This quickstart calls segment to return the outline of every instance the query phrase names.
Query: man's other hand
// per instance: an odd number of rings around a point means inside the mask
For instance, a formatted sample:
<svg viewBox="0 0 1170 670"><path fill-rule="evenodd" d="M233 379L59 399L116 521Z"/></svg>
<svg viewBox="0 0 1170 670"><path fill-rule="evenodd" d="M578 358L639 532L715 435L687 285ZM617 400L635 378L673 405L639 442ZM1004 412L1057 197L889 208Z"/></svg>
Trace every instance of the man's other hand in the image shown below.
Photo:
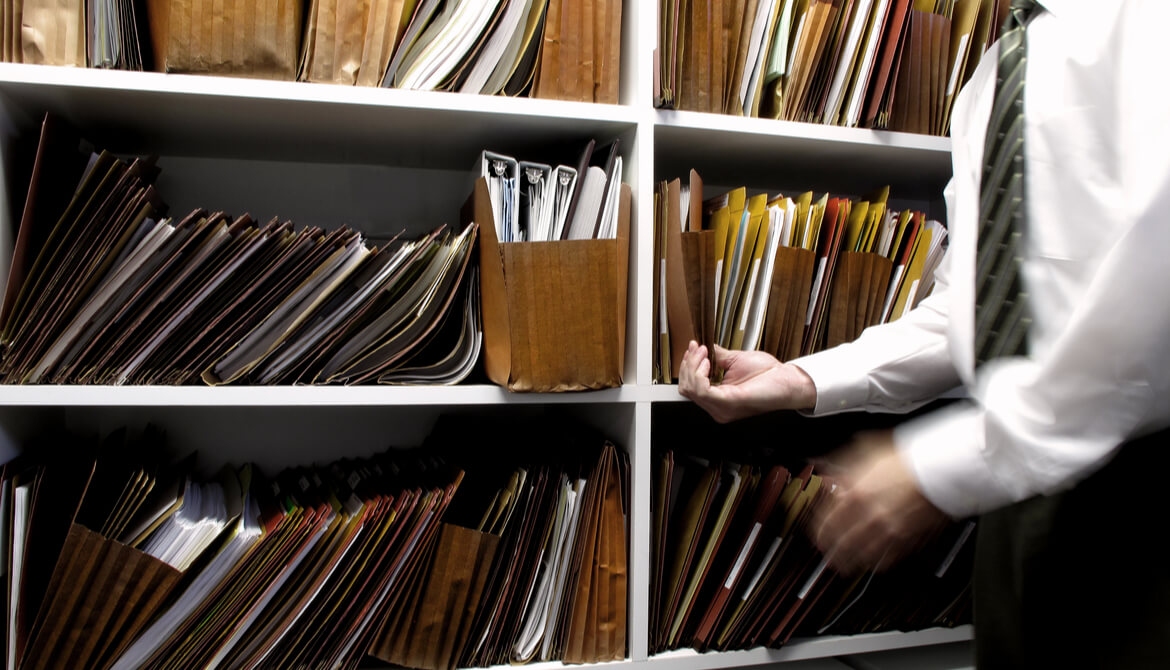
<svg viewBox="0 0 1170 670"><path fill-rule="evenodd" d="M881 570L918 548L928 537L946 523L947 517L922 494L911 470L895 447L891 432L886 431L859 434L850 445L827 456L828 465L823 473L836 487L816 510L811 529L812 538L834 568L845 575L873 569Z"/></svg>

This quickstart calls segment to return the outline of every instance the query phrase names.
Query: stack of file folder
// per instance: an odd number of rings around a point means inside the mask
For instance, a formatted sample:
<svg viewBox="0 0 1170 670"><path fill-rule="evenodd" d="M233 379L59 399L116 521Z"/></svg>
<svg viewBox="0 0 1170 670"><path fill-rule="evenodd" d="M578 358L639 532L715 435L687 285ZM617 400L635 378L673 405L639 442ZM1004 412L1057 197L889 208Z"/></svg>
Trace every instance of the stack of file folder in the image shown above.
<svg viewBox="0 0 1170 670"><path fill-rule="evenodd" d="M629 463L625 453L608 442L598 451L596 439L569 440L565 429L534 431L508 429L506 446L513 458L500 459L495 449L484 449L483 425L474 425L475 442L470 441L468 426L439 425L427 445L467 473L445 521L428 577L418 584L410 604L390 618L371 652L381 660L416 668L481 667L561 659L568 664L620 660L626 657L629 476ZM566 451L549 454L549 439L564 443ZM532 442L529 435L548 436Z"/></svg>
<svg viewBox="0 0 1170 670"><path fill-rule="evenodd" d="M626 653L628 460L611 444L565 432L543 434L540 448L558 438L570 456L532 460L464 457L466 438L457 450L430 443L424 449L390 450L372 457L288 469L268 478L253 465L225 466L211 482L196 478L194 455L175 462L159 462L166 440L154 429L137 436L123 429L100 441L69 435L49 435L0 470L0 536L5 554L4 644L5 668L357 667L370 655L418 669L562 659L579 663L622 659ZM515 430L493 441L513 444ZM479 423L479 444L488 439Z"/></svg>
<svg viewBox="0 0 1170 670"><path fill-rule="evenodd" d="M969 78L989 44L995 41L1009 6L1008 0L661 0L659 8L659 39L655 75L656 103L661 107L838 125L887 129L941 135L947 133L955 94Z"/></svg>
<svg viewBox="0 0 1170 670"><path fill-rule="evenodd" d="M564 99L589 102L617 103L623 2L619 0L314 0L305 3L275 0L228 4L203 0L6 0L0 22L4 37L0 61L191 73L219 74L328 83Z"/></svg>
<svg viewBox="0 0 1170 670"><path fill-rule="evenodd" d="M888 572L847 577L835 573L807 537L813 511L831 492L832 484L815 472L812 466L788 467L761 453L736 462L667 451L655 456L652 495L650 652L681 648L729 650L780 646L795 637L914 629L970 623L970 569L974 543L972 522L957 522L943 531L914 556Z"/></svg>
<svg viewBox="0 0 1170 670"><path fill-rule="evenodd" d="M693 170L685 189L679 179L660 183L655 196L654 269L655 379L662 384L677 379L682 357L690 341L732 349L765 351L785 361L856 339L866 327L898 319L931 292L935 271L945 250L946 228L917 211L890 208L887 187L859 199L804 193L791 197L761 193L748 197L746 187L704 200L702 178Z"/></svg>
<svg viewBox="0 0 1170 670"><path fill-rule="evenodd" d="M297 658L315 666L351 667L360 661L382 615L419 569L420 547L425 547L457 486L461 474L412 455L336 463L328 467L289 470L269 481L251 466L225 468L214 483L195 483L189 459L173 465L140 465L120 440L108 440L98 449L75 437L68 454L37 448L27 460L7 463L4 472L5 541L14 559L9 574L10 603L6 612L8 667L106 668L171 667L286 667ZM122 530L93 530L92 522L105 517L130 520ZM158 453L157 439L150 452L131 444L131 453Z"/></svg>
<svg viewBox="0 0 1170 670"><path fill-rule="evenodd" d="M160 171L149 158L127 162L108 153L78 154L79 139L52 117L46 116L0 312L0 375L5 383L188 384L387 383L457 383L473 371L481 348L477 282L470 262L478 229L473 222L457 232L441 227L418 239L395 238L379 248L354 229L295 228L289 221L254 222L247 214L233 219L222 212L194 211L178 220L166 216L167 207L152 183Z"/></svg>

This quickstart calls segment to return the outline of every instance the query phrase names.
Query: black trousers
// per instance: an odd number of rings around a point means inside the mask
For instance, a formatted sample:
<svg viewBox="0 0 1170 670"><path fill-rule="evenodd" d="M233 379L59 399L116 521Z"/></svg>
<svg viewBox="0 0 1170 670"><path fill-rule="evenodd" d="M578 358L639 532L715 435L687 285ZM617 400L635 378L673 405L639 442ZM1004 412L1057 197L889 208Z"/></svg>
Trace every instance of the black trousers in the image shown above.
<svg viewBox="0 0 1170 670"><path fill-rule="evenodd" d="M1071 490L1052 496L1040 496L984 516L979 523L974 577L975 657L979 670L1007 668L1100 668L1119 669L1170 668L1170 430L1127 443L1108 465Z"/></svg>

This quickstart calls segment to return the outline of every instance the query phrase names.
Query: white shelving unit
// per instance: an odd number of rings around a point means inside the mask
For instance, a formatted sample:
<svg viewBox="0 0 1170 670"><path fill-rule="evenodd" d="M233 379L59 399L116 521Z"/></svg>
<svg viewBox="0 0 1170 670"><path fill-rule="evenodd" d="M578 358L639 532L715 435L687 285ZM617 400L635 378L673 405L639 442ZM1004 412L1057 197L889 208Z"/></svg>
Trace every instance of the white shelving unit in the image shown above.
<svg viewBox="0 0 1170 670"><path fill-rule="evenodd" d="M652 415L654 406L682 401L675 387L651 385L653 191L655 181L698 168L708 183L859 192L888 182L896 195L939 213L942 188L950 174L949 139L652 109L650 104L656 3L630 1L624 15L621 105L605 105L254 80L0 64L0 143L4 185L11 180L13 141L34 135L46 110L65 118L102 146L121 153L157 153L163 171L158 188L177 215L198 206L266 219L278 214L302 225L350 225L370 233L423 232L442 222L454 224L469 188L471 168L480 150L489 148L522 157L572 160L585 140L621 138L627 178L634 193L625 385L617 389L575 394L511 394L494 386L424 387L0 387L0 451L51 422L95 430L152 422L165 426L180 447L199 448L207 461L248 459L275 466L375 452L391 444L418 444L440 412L503 412L520 417L552 407L587 419L629 450L632 466L630 660L615 665L690 670L791 662L793 668L834 667L831 657L968 640L971 628L824 638L793 642L782 649L713 654L678 652L647 656ZM9 212L24 200L5 188L0 190L0 273L4 277L15 228Z"/></svg>

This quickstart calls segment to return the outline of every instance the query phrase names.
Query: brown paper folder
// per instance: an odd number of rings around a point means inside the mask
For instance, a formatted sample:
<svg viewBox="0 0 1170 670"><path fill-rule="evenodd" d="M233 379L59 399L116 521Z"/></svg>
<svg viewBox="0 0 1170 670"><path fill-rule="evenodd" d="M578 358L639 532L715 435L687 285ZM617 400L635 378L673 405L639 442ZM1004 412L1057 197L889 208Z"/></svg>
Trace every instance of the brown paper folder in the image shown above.
<svg viewBox="0 0 1170 670"><path fill-rule="evenodd" d="M21 19L15 25L20 33L21 54L17 61L32 64L85 67L87 63L86 50L86 3L82 0L26 0L22 2L13 2L13 9L22 11Z"/></svg>
<svg viewBox="0 0 1170 670"><path fill-rule="evenodd" d="M378 30L379 26L367 23L371 2L349 2L345 0L313 0L308 6L308 14L305 20L304 45L300 53L301 71L298 78L304 81L352 85L357 82L363 62L363 48L370 34Z"/></svg>
<svg viewBox="0 0 1170 670"><path fill-rule="evenodd" d="M670 375L672 379L678 379L680 366L690 340L701 340L701 312L696 309L701 301L701 287L698 295L691 292L696 280L703 277L701 252L692 241L687 245L692 253L698 252L699 258L688 258L684 248L680 207L680 180L676 179L667 184L666 195L663 205L665 213L666 235L666 282L665 287L671 349L671 366ZM711 246L712 261L714 249L712 237Z"/></svg>
<svg viewBox="0 0 1170 670"><path fill-rule="evenodd" d="M480 254L485 368L490 380L513 391L546 392L605 388L621 385L624 364L630 204L630 186L622 184L617 239L498 243L485 179L480 178L463 209L463 222L474 221L480 225Z"/></svg>
<svg viewBox="0 0 1170 670"><path fill-rule="evenodd" d="M716 233L713 229L681 233L684 276L686 295L695 337L701 344L708 346L708 351L712 351L715 335L715 279Z"/></svg>
<svg viewBox="0 0 1170 670"><path fill-rule="evenodd" d="M55 668L104 667L118 652L102 640L112 636L124 644L134 639L154 615L180 579L181 573L162 562L134 549L75 524L71 528L58 565L57 576L47 594L35 635L29 642L22 661L22 667Z"/></svg>
<svg viewBox="0 0 1170 670"><path fill-rule="evenodd" d="M430 670L453 669L471 630L471 624L480 603L499 541L499 536L444 523L416 611L393 630L386 628L370 652L379 659L402 666Z"/></svg>
<svg viewBox="0 0 1170 670"><path fill-rule="evenodd" d="M606 444L601 457L590 479L589 486L595 490L582 509L581 525L577 538L580 560L580 573L567 592L568 623L563 659L563 663L593 663L622 660L626 657L627 610L627 539L621 480L624 470L612 444Z"/></svg>
<svg viewBox="0 0 1170 670"><path fill-rule="evenodd" d="M616 104L618 100L618 88L620 73L620 47L622 28L622 2L618 0L549 0L543 36L540 46L539 62L533 86L533 97Z"/></svg>
<svg viewBox="0 0 1170 670"><path fill-rule="evenodd" d="M779 247L777 252L769 294L763 340L763 350L774 355L782 361L790 360L799 356L801 340L807 313L814 267L814 256L813 251L797 247Z"/></svg>
<svg viewBox="0 0 1170 670"><path fill-rule="evenodd" d="M873 253L846 252L841 255L834 276L830 300L825 348L830 348L856 339L865 328L876 323L881 301L885 294L892 266L889 259Z"/></svg>
<svg viewBox="0 0 1170 670"><path fill-rule="evenodd" d="M297 73L302 22L302 2L298 0L255 0L239 3L223 3L210 0L148 0L147 5L156 69L166 72L216 74L288 80L293 80Z"/></svg>

